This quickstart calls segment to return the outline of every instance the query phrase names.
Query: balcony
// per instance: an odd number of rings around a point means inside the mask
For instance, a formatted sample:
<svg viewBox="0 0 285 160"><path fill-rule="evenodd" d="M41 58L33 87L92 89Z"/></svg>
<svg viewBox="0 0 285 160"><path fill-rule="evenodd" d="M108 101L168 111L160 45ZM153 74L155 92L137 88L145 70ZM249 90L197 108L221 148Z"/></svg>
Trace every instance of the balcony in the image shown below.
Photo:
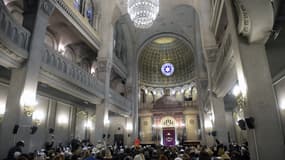
<svg viewBox="0 0 285 160"><path fill-rule="evenodd" d="M46 48L43 55L42 61L42 65L41 67L45 75L52 75L53 77L57 77L65 81L60 83L61 86L55 85L55 81L43 81L48 84L53 85L57 88L62 88L60 87L69 83L76 87L78 89L74 89L77 91L85 93L85 92L89 93L93 96L89 96L94 99L94 96L94 95L101 99L104 99L104 95L105 91L104 88L104 84L89 73L77 65L68 60L63 57L58 53L52 49ZM109 97L110 103L122 110L129 112L131 111L131 104L129 100L118 93L110 89ZM64 90L69 93L74 91L68 91ZM71 87L64 87L69 89ZM76 93L71 93L74 94Z"/></svg>
<svg viewBox="0 0 285 160"><path fill-rule="evenodd" d="M111 103L121 109L125 111L126 111L130 112L131 110L131 103L127 98L122 96L118 93L111 89L109 91L109 95L110 103Z"/></svg>
<svg viewBox="0 0 285 160"><path fill-rule="evenodd" d="M17 24L13 17L11 16L4 3L2 0L0 0L0 54L0 64L7 67L19 67L22 61L28 57L28 50L31 33L23 27L21 25Z"/></svg>
<svg viewBox="0 0 285 160"><path fill-rule="evenodd" d="M87 41L98 49L100 48L102 41L96 29L91 26L86 18L85 18L78 12L74 6L73 1L69 0L51 0L51 1L55 6L71 23L87 40ZM98 26L98 16L95 16L96 26Z"/></svg>
<svg viewBox="0 0 285 160"><path fill-rule="evenodd" d="M65 82L66 83L61 83L61 85L66 85L69 83L77 87L73 90L76 92L85 93L90 93L86 95L91 95L87 100L91 99L91 102L93 98L94 100L94 95L99 98L102 99L104 98L104 84L89 73L77 65L66 59L54 50L45 48L42 60L42 70L53 76L59 77L59 78L64 80ZM49 82L47 83L53 85L53 82ZM65 91L69 93L72 91ZM69 87L65 87L69 89L71 88ZM71 93L74 94L76 93Z"/></svg>

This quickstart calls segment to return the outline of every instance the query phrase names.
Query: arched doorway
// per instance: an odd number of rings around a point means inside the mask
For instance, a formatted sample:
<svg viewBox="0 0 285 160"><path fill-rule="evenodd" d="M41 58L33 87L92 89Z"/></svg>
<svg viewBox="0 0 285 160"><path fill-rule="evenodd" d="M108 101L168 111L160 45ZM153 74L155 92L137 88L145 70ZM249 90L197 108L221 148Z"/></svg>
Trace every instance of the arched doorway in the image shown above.
<svg viewBox="0 0 285 160"><path fill-rule="evenodd" d="M176 145L178 141L177 140L176 128L178 125L176 121L173 117L169 116L166 116L162 118L160 124L162 128L161 130L162 138L161 140L163 145L166 146L172 146Z"/></svg>

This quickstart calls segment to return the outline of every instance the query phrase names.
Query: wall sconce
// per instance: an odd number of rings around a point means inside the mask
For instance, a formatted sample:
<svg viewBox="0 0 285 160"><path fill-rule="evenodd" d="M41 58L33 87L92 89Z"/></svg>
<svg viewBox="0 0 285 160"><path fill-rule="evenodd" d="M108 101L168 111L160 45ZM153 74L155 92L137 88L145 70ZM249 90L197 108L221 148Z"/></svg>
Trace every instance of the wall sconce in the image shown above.
<svg viewBox="0 0 285 160"><path fill-rule="evenodd" d="M65 51L65 46L64 45L60 43L58 47L58 50L61 55L64 55Z"/></svg>
<svg viewBox="0 0 285 160"><path fill-rule="evenodd" d="M184 128L185 126L184 122L183 124L182 122L180 125L181 128Z"/></svg>
<svg viewBox="0 0 285 160"><path fill-rule="evenodd" d="M104 124L105 126L110 124L110 120L105 118L104 120Z"/></svg>
<svg viewBox="0 0 285 160"><path fill-rule="evenodd" d="M43 120L44 118L44 113L42 111L38 110L34 112L32 116L33 121L36 126L39 126Z"/></svg>
<svg viewBox="0 0 285 160"><path fill-rule="evenodd" d="M215 122L215 118L214 113L210 112L209 114L208 112L209 119L213 124Z"/></svg>
<svg viewBox="0 0 285 160"><path fill-rule="evenodd" d="M239 85L237 83L232 90L232 94L236 97L240 95L241 94L241 90Z"/></svg>
<svg viewBox="0 0 285 160"><path fill-rule="evenodd" d="M23 106L23 110L25 115L29 117L32 117L34 110L35 112L35 107L38 103L32 93L25 92L22 96L20 101L20 105Z"/></svg>
<svg viewBox="0 0 285 160"><path fill-rule="evenodd" d="M131 132L133 128L133 127L131 123L127 123L126 128L127 131Z"/></svg>
<svg viewBox="0 0 285 160"><path fill-rule="evenodd" d="M204 126L205 124L205 129L209 129L208 130L212 129L213 126L211 121L207 119L206 118L205 122Z"/></svg>
<svg viewBox="0 0 285 160"><path fill-rule="evenodd" d="M67 125L69 120L68 116L63 114L62 114L60 115L59 115L57 119L57 123L60 125Z"/></svg>
<svg viewBox="0 0 285 160"><path fill-rule="evenodd" d="M246 93L245 84L243 88L238 84L236 84L232 90L232 94L236 97L237 106L242 109L244 109L247 105L247 100Z"/></svg>
<svg viewBox="0 0 285 160"><path fill-rule="evenodd" d="M87 120L86 122L85 120L84 126L86 129L93 130L94 129L93 125L94 125L91 120Z"/></svg>
<svg viewBox="0 0 285 160"><path fill-rule="evenodd" d="M281 101L280 99L280 108L281 110L285 110L285 98L282 97ZM0 114L1 114L1 113L0 112Z"/></svg>
<svg viewBox="0 0 285 160"><path fill-rule="evenodd" d="M6 109L5 106L6 105L0 105L0 122L3 120L4 116L6 110L4 109Z"/></svg>
<svg viewBox="0 0 285 160"><path fill-rule="evenodd" d="M96 69L95 67L92 67L90 73L93 75L95 75Z"/></svg>
<svg viewBox="0 0 285 160"><path fill-rule="evenodd" d="M34 111L34 107L32 106L24 106L24 114L29 117L32 117Z"/></svg>

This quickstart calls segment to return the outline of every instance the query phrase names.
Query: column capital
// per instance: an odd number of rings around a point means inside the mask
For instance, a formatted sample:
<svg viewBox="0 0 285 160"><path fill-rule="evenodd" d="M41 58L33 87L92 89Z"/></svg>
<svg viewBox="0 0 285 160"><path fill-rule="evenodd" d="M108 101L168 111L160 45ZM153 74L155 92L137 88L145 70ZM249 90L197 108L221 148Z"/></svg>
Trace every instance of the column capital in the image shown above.
<svg viewBox="0 0 285 160"><path fill-rule="evenodd" d="M48 17L49 16L53 13L55 7L54 6L50 1L51 0L41 0L40 5L41 12L42 10L44 14L45 13Z"/></svg>
<svg viewBox="0 0 285 160"><path fill-rule="evenodd" d="M249 43L261 42L264 43L267 41L271 33L274 23L274 10L271 1L267 0L234 0L235 8L238 15L238 24L237 29L239 34L247 38Z"/></svg>
<svg viewBox="0 0 285 160"><path fill-rule="evenodd" d="M99 72L103 72L110 71L112 67L112 65L111 61L107 58L98 58L98 70Z"/></svg>

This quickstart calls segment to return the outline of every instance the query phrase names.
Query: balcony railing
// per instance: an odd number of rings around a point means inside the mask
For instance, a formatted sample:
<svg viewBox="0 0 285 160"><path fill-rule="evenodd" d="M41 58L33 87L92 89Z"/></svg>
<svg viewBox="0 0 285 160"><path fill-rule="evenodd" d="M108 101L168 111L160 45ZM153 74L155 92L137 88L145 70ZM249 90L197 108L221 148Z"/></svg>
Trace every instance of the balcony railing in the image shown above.
<svg viewBox="0 0 285 160"><path fill-rule="evenodd" d="M83 17L76 9L74 6L73 1L69 0L53 0L51 1L60 12L80 31L89 42L97 48L99 49L102 42L101 38L100 38L98 32L97 34L96 28L94 28L89 24L88 19ZM98 19L96 19L96 25L98 28ZM96 16L93 18L98 18L101 16Z"/></svg>
<svg viewBox="0 0 285 160"><path fill-rule="evenodd" d="M122 96L118 93L111 89L110 90L109 94L110 102L118 107L123 110L127 111L131 111L131 103L127 98Z"/></svg>
<svg viewBox="0 0 285 160"><path fill-rule="evenodd" d="M28 50L31 33L23 27L17 23L7 9L3 1L4 0L0 0L0 42L1 40L0 47L1 49L5 48L4 51L6 55L7 56L11 59L15 61L20 61L28 57Z"/></svg>
<svg viewBox="0 0 285 160"><path fill-rule="evenodd" d="M42 65L43 69L47 70L51 72L57 76L83 89L100 97L101 98L103 98L104 94L104 84L100 81L98 80L88 72L83 69L74 63L66 59L59 54L55 51L51 49L45 49L44 54L42 60L43 64Z"/></svg>

